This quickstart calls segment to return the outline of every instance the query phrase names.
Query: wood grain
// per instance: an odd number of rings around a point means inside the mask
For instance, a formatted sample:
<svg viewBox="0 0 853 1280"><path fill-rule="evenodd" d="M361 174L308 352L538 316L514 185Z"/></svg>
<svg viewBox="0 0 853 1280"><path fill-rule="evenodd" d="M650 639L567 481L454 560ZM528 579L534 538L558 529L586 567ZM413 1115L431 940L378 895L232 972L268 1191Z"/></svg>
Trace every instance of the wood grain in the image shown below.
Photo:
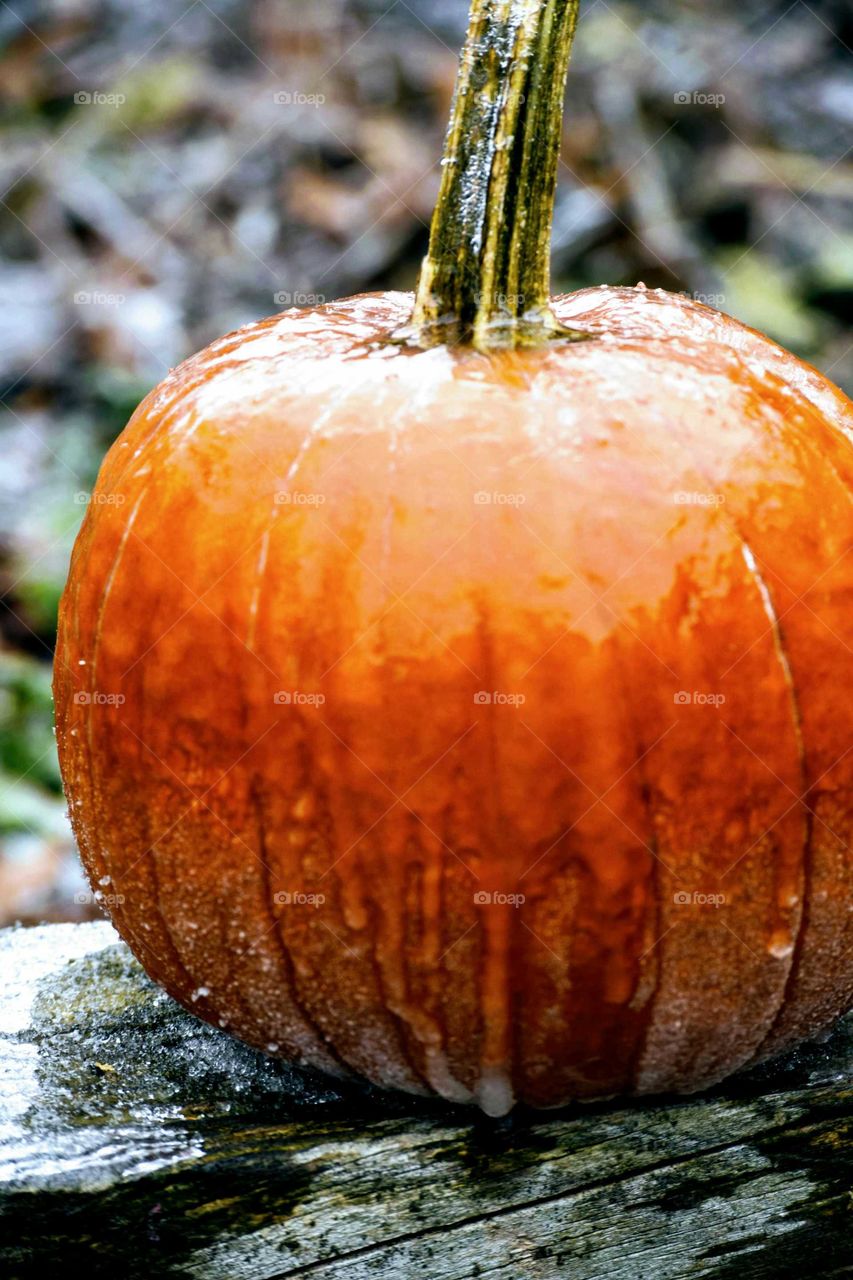
<svg viewBox="0 0 853 1280"><path fill-rule="evenodd" d="M262 1280L299 1275L334 1280L423 1276L440 1280L636 1277L764 1277L848 1274L853 1266L853 1086L853 1018L842 1020L830 1038L695 1099L575 1108L557 1113L518 1112L498 1123L461 1108L329 1081L270 1060L193 1019L150 982L107 923L8 930L0 934L0 1258L7 1278L53 1275L84 1265L88 1276Z"/></svg>

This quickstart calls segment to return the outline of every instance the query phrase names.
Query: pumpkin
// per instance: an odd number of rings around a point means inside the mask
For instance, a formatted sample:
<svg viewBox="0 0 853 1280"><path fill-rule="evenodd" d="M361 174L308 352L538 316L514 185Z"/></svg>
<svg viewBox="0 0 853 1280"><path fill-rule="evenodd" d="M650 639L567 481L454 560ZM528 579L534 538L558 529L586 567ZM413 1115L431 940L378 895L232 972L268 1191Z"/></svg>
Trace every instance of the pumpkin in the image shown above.
<svg viewBox="0 0 853 1280"><path fill-rule="evenodd" d="M697 1091L826 1027L853 1002L853 747L851 743L853 406L827 379L758 333L688 298L642 288L599 288L548 299L548 248L564 84L577 6L567 0L475 0L450 126L441 192L418 295L375 294L265 319L216 342L173 372L142 404L106 458L76 546L61 610L55 687L61 763L82 858L118 929L152 977L194 1013L269 1053L333 1072L505 1113L518 1101L541 1107L624 1094Z"/></svg>

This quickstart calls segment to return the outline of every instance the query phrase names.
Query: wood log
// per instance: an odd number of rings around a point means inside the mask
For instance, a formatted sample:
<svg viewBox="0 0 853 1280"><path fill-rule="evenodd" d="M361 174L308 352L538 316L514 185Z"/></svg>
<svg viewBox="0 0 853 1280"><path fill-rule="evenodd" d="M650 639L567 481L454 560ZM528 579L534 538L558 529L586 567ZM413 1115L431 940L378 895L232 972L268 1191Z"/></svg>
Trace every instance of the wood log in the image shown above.
<svg viewBox="0 0 853 1280"><path fill-rule="evenodd" d="M151 983L108 923L10 929L0 933L0 1265L8 1280L82 1273L90 1277L188 1277L207 1280L259 1280L299 1276L328 1280L474 1280L519 1280L714 1277L723 1280L853 1274L853 1016L842 1020L827 1039L737 1078L701 1097L574 1107L558 1113L516 1112L498 1123L461 1108L325 1079L271 1060L191 1017Z"/></svg>

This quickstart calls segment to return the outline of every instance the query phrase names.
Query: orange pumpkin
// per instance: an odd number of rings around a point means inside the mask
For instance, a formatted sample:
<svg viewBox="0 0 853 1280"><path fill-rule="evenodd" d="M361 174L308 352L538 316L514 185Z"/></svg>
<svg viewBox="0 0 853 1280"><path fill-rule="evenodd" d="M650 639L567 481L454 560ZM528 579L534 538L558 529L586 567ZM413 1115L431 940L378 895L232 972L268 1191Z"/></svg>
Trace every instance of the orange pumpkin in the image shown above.
<svg viewBox="0 0 853 1280"><path fill-rule="evenodd" d="M431 1091L502 1115L518 1100L542 1107L617 1094L697 1090L822 1028L853 1003L853 748L851 744L853 405L822 376L759 334L687 298L638 289L597 288L547 302L547 234L563 87L576 7L567 0L475 1L450 134L444 184L414 316L408 294L373 295L265 320L217 342L172 373L143 403L107 457L76 547L62 607L56 680L58 742L74 825L86 867L120 931L151 975L192 1011L273 1054L415 1092Z"/></svg>

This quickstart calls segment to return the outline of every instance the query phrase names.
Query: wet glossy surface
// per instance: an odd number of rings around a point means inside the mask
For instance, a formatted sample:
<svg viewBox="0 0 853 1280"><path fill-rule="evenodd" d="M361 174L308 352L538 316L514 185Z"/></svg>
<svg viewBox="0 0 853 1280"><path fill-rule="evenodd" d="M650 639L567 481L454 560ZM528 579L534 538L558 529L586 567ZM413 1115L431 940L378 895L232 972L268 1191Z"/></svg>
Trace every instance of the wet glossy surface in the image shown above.
<svg viewBox="0 0 853 1280"><path fill-rule="evenodd" d="M222 340L181 367L146 400L108 456L77 547L63 604L57 670L58 737L74 825L93 882L112 898L114 920L148 969L193 1011L272 1051L414 1090L429 1088L500 1114L517 1098L541 1106L616 1093L699 1088L827 1023L853 1001L851 650L853 407L825 379L758 335L691 300L651 291L598 289L557 301L559 320L600 335L588 343L500 355L400 349L381 340L408 317L408 295L373 296L265 321Z"/></svg>

